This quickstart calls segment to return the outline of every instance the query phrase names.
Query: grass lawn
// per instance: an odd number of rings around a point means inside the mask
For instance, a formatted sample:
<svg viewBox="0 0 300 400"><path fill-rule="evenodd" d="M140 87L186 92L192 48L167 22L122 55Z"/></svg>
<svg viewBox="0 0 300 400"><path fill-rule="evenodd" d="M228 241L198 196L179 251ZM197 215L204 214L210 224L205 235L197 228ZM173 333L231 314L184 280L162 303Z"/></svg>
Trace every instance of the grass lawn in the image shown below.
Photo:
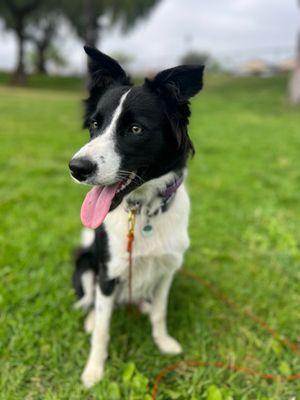
<svg viewBox="0 0 300 400"><path fill-rule="evenodd" d="M89 339L83 331L83 314L72 309L74 297L70 282L72 270L71 252L78 240L80 228L79 212L85 188L71 183L66 165L70 157L88 137L81 130L80 90L50 90L51 85L47 81L47 90L0 88L0 247L0 308L0 400L50 400L113 399L149 400L154 377L166 365L182 358L207 361L223 361L253 368L263 372L287 375L300 371L300 359L248 319L226 307L201 285L182 275L176 278L170 297L169 330L183 345L184 355L180 357L161 356L152 341L147 317L130 316L122 309L114 313L111 332L110 358L107 362L105 379L88 392L83 389L79 379L89 352ZM190 131L198 153L190 163L188 185L192 200L192 211L190 227L191 247L186 256L185 268L204 277L290 339L300 342L300 269L300 110L290 108L286 102L286 77L264 79L254 78L233 79L208 76L205 90L193 103L193 115ZM180 369L177 373L171 373L160 383L158 399L224 400L251 399L300 399L300 381L288 383L280 381L271 383L257 378L210 367Z"/></svg>

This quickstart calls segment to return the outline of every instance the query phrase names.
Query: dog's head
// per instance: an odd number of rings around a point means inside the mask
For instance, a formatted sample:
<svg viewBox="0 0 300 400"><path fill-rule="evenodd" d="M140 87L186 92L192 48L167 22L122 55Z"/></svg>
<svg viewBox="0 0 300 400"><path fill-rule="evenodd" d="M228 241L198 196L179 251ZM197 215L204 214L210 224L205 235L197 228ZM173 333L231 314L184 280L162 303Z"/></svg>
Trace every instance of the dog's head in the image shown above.
<svg viewBox="0 0 300 400"><path fill-rule="evenodd" d="M84 47L88 55L90 80L89 97L85 102L84 127L88 128L90 133L90 141L75 154L69 164L72 176L76 181L95 186L88 194L82 206L81 215L82 222L88 227L97 228L103 221L108 212L120 204L124 196L146 182L174 170L183 168L189 155L194 151L187 129L190 112L189 107L189 99L202 89L203 66L180 66L162 71L152 79L145 79L143 86L134 86L118 62L94 48Z"/></svg>

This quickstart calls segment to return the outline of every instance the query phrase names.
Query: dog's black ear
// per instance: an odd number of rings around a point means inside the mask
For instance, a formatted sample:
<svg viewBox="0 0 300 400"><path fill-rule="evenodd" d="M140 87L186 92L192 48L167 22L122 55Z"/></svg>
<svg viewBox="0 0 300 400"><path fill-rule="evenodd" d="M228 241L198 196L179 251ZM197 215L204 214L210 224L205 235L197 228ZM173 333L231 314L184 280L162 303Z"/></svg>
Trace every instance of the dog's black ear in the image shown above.
<svg viewBox="0 0 300 400"><path fill-rule="evenodd" d="M198 93L202 89L203 85L203 77L204 65L182 65L174 68L166 69L157 74L154 78L150 83L153 88L159 91L162 89L166 88L176 96L179 101L185 101Z"/></svg>
<svg viewBox="0 0 300 400"><path fill-rule="evenodd" d="M189 100L192 96L196 95L203 87L203 76L204 66L200 65L183 65L177 67L165 70L157 74L152 80L148 79L145 80L145 86L156 93L162 99L166 116L170 124L171 130L176 141L178 148L186 158L190 153L194 154L194 147L188 133L187 129L190 115Z"/></svg>
<svg viewBox="0 0 300 400"><path fill-rule="evenodd" d="M128 83L129 79L124 71L118 62L107 55L94 48L88 46L84 46L84 50L88 56L88 67L90 75L92 85L96 85L101 88L105 89L104 88L115 82Z"/></svg>
<svg viewBox="0 0 300 400"><path fill-rule="evenodd" d="M88 87L90 96L85 102L85 106L84 127L87 127L90 115L94 112L97 105L98 100L107 89L110 86L114 84L127 85L131 85L130 79L117 61L93 47L84 46L84 49L88 57L89 85Z"/></svg>

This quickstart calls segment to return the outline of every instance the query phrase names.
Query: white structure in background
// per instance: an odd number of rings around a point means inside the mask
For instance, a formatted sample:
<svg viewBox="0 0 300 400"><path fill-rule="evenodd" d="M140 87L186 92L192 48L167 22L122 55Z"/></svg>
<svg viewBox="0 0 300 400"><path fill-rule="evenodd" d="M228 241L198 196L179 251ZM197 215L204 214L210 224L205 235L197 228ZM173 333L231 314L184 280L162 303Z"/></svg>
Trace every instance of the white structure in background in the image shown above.
<svg viewBox="0 0 300 400"><path fill-rule="evenodd" d="M243 76L259 76L266 77L274 75L280 73L290 73L295 70L296 66L296 60L292 58L288 58L276 63L258 59L250 60L240 65L237 69L237 74Z"/></svg>
<svg viewBox="0 0 300 400"><path fill-rule="evenodd" d="M300 33L298 38L297 53L297 57L291 79L290 78L289 87L289 98L291 103L294 104L300 104Z"/></svg>
<svg viewBox="0 0 300 400"><path fill-rule="evenodd" d="M238 68L239 70L240 75L245 75L247 76L252 75L263 76L267 76L271 74L271 66L265 61L258 59L254 59L248 61L244 63Z"/></svg>
<svg viewBox="0 0 300 400"><path fill-rule="evenodd" d="M296 66L296 60L292 58L282 61L278 66L278 70L281 72L285 72L289 73L293 71Z"/></svg>

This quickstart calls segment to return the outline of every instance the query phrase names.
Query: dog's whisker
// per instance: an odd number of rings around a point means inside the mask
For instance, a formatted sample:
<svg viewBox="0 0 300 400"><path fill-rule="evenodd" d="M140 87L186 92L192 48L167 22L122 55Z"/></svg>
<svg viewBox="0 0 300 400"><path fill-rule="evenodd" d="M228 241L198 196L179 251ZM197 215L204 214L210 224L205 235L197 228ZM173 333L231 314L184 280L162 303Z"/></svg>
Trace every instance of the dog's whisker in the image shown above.
<svg viewBox="0 0 300 400"><path fill-rule="evenodd" d="M130 177L128 176L133 173L133 171L123 170L119 170L118 175L124 178ZM145 181L143 178L134 172L135 175L134 176L132 180L134 182L135 182L137 178L141 183L144 183ZM137 181L136 183L138 183Z"/></svg>

